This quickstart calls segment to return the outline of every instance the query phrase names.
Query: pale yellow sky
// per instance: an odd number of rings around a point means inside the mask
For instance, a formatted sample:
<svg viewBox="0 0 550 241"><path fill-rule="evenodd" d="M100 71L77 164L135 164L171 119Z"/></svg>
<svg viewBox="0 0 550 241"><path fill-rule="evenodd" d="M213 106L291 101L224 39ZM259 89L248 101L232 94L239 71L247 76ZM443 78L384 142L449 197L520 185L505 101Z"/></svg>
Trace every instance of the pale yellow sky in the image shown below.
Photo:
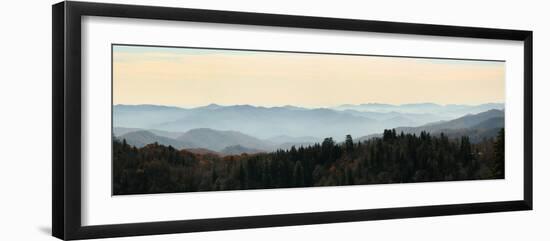
<svg viewBox="0 0 550 241"><path fill-rule="evenodd" d="M310 54L250 51L124 46L115 45L113 49L113 104L149 104L191 107L207 105L213 103L224 105L247 104L258 106L275 106L292 105L306 107L326 107L344 104L379 103L400 104L426 102L445 104L475 104L504 101L505 63L494 61L476 61L429 59L394 57L360 56L325 54Z"/></svg>

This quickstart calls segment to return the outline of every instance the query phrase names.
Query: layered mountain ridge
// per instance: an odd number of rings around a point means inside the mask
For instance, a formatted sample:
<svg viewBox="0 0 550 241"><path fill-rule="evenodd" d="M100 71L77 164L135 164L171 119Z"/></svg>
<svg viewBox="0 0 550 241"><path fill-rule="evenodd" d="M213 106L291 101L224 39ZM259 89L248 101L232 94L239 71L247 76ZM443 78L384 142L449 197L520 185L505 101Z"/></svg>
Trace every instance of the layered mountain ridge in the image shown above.
<svg viewBox="0 0 550 241"><path fill-rule="evenodd" d="M193 129L206 128L225 131L235 131L261 139L267 139L285 135L297 137L312 137L319 139L329 136L341 141L346 134L359 135L366 135L380 133L385 129L403 126L419 126L434 122L452 120L470 114L476 114L493 109L503 110L504 104L460 105L424 104L397 105L377 104L348 105L329 108L306 108L293 106L267 107L244 105L223 106L215 104L193 108L184 108L164 106L142 105L114 105L113 110L113 126L120 127L183 133Z"/></svg>
<svg viewBox="0 0 550 241"><path fill-rule="evenodd" d="M132 145L139 147L153 143L173 146L178 149L198 150L225 155L265 152L302 146L306 146L321 142L325 137L331 137L338 141L342 141L346 134L352 134L358 141L380 136L384 129L394 129L398 132L419 134L422 130L436 135L442 132L451 137L469 136L474 142L495 136L499 129L504 127L504 113L502 109L484 109L504 105L494 104L487 104L476 106L464 106L454 105L450 107L455 113L459 110L469 112L465 115L450 119L439 119L435 117L442 110L429 113L404 113L392 111L381 112L380 108L386 107L388 111L396 108L423 109L430 108L441 109L442 105L430 104L397 106L376 104L368 104L368 108L378 108L376 112L353 110L349 104L342 110L324 108L310 109L292 106L276 107L257 107L249 105L224 106L212 105L190 109L174 107L145 105L134 106L120 105L114 106L113 133L116 138L123 139Z"/></svg>

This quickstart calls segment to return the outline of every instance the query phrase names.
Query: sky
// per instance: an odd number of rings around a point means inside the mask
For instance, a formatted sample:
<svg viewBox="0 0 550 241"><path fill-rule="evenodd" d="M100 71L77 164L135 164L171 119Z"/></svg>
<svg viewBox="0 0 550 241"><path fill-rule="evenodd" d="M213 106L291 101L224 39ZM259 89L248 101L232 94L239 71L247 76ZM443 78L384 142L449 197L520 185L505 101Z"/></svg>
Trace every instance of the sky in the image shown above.
<svg viewBox="0 0 550 241"><path fill-rule="evenodd" d="M204 106L213 103L224 105L236 105L245 104L268 107L290 105L305 107L328 107L346 104L379 103L396 104L422 103L427 102L442 104L477 104L493 102L504 102L505 88L505 62L394 57L341 55L210 49L113 45L113 104L149 104L188 107Z"/></svg>

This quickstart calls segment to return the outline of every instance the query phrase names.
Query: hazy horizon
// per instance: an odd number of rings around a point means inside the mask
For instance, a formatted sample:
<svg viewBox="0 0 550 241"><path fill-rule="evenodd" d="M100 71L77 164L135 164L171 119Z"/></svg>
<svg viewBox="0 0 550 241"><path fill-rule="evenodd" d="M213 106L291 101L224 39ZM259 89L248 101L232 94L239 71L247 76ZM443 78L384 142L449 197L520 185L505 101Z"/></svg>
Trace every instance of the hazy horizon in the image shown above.
<svg viewBox="0 0 550 241"><path fill-rule="evenodd" d="M500 61L459 60L419 58L296 53L188 48L130 46L113 45L113 104L133 105L146 103L156 105L176 106L186 108L204 106L214 103L225 106L232 105L249 105L270 107L290 105L311 108L328 108L344 104L385 103L395 105L414 103L460 104L475 105L486 103L504 103L504 89L505 63Z"/></svg>
<svg viewBox="0 0 550 241"><path fill-rule="evenodd" d="M114 106L160 106L167 107L188 108L188 109L204 107L215 105L223 107L238 106L249 106L265 108L290 107L296 107L308 109L317 109L321 108L329 109L346 105L352 105L356 106L363 105L387 105L399 107L400 106L414 105L433 104L444 107L447 106L477 106L491 104L499 104L504 105L504 102L487 102L471 104L467 104L453 103L445 104L430 102L420 102L410 103L394 104L378 102L369 102L367 103L361 103L355 104L343 103L338 105L330 106L302 106L294 104L287 104L271 106L259 105L245 103L237 104L226 104L212 103L201 105L190 106L190 105L185 106L173 105L158 104L146 103L135 103L130 104L122 103L113 103Z"/></svg>
<svg viewBox="0 0 550 241"><path fill-rule="evenodd" d="M249 105L209 107L204 106L189 108L183 108L171 106L143 105L113 105L113 126L146 129L152 129L175 132L184 132L192 129L207 128L218 130L229 130L236 131L259 138L268 138L279 135L324 137L329 136L341 138L348 134L355 136L363 136L375 133L379 133L385 129L400 127L412 127L460 118L485 112L496 109L502 112L505 104L491 103L493 104L467 106L461 105L442 106L438 105L410 105L396 106L378 105L350 106L327 108L307 108L296 106L288 107L261 107Z"/></svg>

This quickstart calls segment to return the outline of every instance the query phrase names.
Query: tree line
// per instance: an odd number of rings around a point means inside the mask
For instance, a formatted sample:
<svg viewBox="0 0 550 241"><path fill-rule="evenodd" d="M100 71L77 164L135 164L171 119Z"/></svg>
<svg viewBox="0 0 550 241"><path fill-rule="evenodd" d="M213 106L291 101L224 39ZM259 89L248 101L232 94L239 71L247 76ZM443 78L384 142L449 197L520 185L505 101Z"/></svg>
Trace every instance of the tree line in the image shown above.
<svg viewBox="0 0 550 241"><path fill-rule="evenodd" d="M471 143L467 136L452 140L442 133L436 136L423 131L419 135L398 133L393 129L384 131L382 137L363 141L355 141L349 134L343 143L337 143L331 138L325 138L323 142L308 146L303 146L266 153L219 156L215 154L198 154L155 143L139 148L127 144L125 140L113 139L113 191L114 195L177 192L282 188L351 185L470 180L504 178L504 129L500 130L498 136L484 140L478 143Z"/></svg>

